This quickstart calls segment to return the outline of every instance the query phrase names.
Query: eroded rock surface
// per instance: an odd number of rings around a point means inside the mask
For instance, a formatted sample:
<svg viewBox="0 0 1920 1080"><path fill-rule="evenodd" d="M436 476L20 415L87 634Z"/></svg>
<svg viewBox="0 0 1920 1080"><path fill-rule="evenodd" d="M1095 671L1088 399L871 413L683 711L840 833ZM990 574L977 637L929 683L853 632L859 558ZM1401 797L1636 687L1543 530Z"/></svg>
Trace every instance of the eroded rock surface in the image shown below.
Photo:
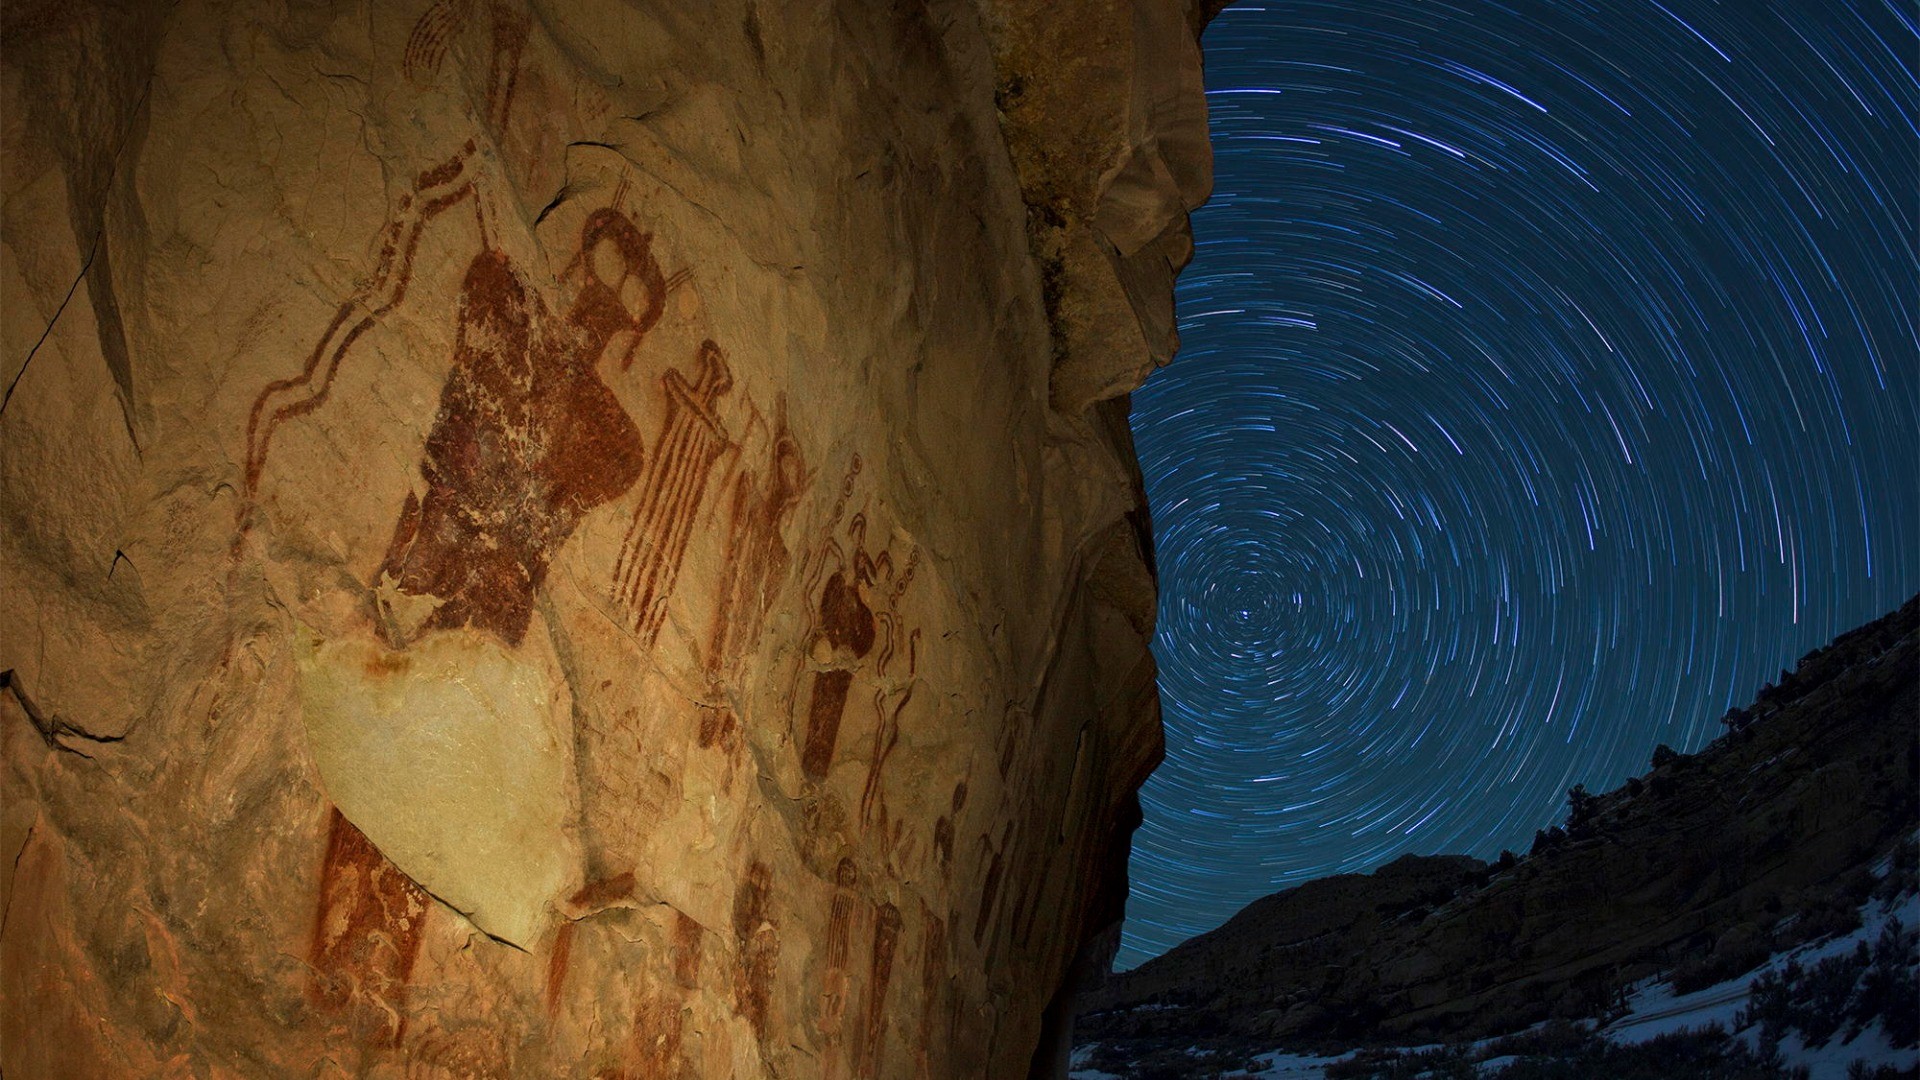
<svg viewBox="0 0 1920 1080"><path fill-rule="evenodd" d="M1 1064L7 1076L1011 1077L1050 1074L1064 1054L1072 983L1113 948L1138 785L1161 752L1150 653L1155 594L1143 496L1126 426L1126 394L1175 348L1170 290L1210 175L1196 36L1205 12L1177 1L886 4L176 2L17 3L6 7L0 448Z"/></svg>

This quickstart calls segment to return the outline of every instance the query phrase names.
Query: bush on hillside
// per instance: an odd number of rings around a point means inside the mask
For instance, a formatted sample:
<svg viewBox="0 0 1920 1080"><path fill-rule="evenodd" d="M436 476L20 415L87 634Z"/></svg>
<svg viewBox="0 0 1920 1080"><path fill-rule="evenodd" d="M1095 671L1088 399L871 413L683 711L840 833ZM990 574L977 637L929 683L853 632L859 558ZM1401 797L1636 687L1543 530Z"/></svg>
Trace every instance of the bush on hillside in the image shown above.
<svg viewBox="0 0 1920 1080"><path fill-rule="evenodd" d="M1805 1080L1806 1067L1784 1067L1776 1051L1754 1051L1743 1040L1733 1039L1717 1025L1660 1036L1638 1045L1616 1045L1577 1025L1556 1021L1534 1030L1495 1041L1477 1050L1461 1044L1415 1051L1375 1050L1361 1052L1326 1069L1327 1080L1473 1080L1483 1077L1501 1080L1584 1080L1603 1076L1615 1080L1672 1080L1682 1077L1730 1080ZM1486 1062L1510 1057L1518 1058L1490 1068Z"/></svg>
<svg viewBox="0 0 1920 1080"><path fill-rule="evenodd" d="M1737 1016L1738 1027L1759 1024L1763 1040L1777 1041L1792 1032L1799 1032L1808 1047L1822 1047L1838 1035L1848 1042L1873 1023L1879 1023L1890 1044L1901 1049L1920 1045L1920 1015L1913 1006L1920 997L1920 933L1891 919L1871 948L1864 940L1853 952L1827 957L1808 967L1791 960L1782 970L1761 974L1752 984L1748 1006Z"/></svg>

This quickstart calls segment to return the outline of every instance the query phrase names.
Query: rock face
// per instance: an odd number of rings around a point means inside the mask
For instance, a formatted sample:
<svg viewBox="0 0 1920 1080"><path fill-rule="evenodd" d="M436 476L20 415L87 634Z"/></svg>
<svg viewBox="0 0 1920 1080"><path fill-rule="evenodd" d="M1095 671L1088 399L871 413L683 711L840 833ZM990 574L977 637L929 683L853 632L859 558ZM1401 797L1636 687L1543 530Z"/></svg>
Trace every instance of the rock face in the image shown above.
<svg viewBox="0 0 1920 1080"><path fill-rule="evenodd" d="M1371 1040L1405 1044L1510 1033L1542 1019L1597 1015L1614 1002L1623 985L1662 971L1703 986L1747 971L1774 952L1835 929L1834 918L1855 910L1875 881L1869 867L1911 836L1920 814L1920 597L1899 610L1810 654L1751 708L1728 714L1728 734L1697 755L1659 754L1653 770L1611 793L1582 799L1567 829L1546 831L1531 856L1490 866L1466 857L1404 858L1368 876L1348 875L1317 881L1257 901L1226 924L1110 981L1090 996L1078 1033L1084 1041L1208 1037L1343 1048Z"/></svg>
<svg viewBox="0 0 1920 1080"><path fill-rule="evenodd" d="M1066 1050L1072 987L1113 948L1139 785L1161 752L1150 640L1156 586L1125 395L1175 348L1170 289L1210 176L1197 38L1205 13L1176 0L870 5L503 0L20 3L4 11L4 407L0 409L1 1066L8 1077L173 1076L1011 1077L1053 1075Z"/></svg>
<svg viewBox="0 0 1920 1080"><path fill-rule="evenodd" d="M1190 940L1132 971L1115 975L1088 993L1078 1030L1082 1038L1189 1038L1236 1033L1274 1022L1276 1010L1297 1007L1318 1017L1320 1004L1314 979L1342 971L1355 956L1369 955L1411 915L1423 914L1483 879L1488 865L1469 856L1422 856L1404 855L1369 875L1347 873L1317 880L1256 900L1216 930Z"/></svg>

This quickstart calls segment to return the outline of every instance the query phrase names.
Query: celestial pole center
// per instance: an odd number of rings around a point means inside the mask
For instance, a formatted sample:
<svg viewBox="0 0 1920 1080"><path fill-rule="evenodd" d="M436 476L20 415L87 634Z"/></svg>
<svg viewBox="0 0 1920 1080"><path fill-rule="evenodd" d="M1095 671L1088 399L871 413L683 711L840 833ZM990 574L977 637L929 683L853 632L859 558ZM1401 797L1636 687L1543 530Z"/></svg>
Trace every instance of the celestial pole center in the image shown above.
<svg viewBox="0 0 1920 1080"><path fill-rule="evenodd" d="M1216 164L1215 196L1194 218L1197 254L1177 286L1183 352L1134 396L1134 427L1153 514L1162 592L1156 644L1169 752L1142 792L1146 821L1135 837L1122 969L1217 925L1256 897L1320 876L1370 870L1405 853L1520 851L1559 814L1572 784L1602 791L1643 770L1658 743L1691 752L1718 734L1717 718L1816 646L1891 609L1920 588L1920 516L1915 175L1920 175L1920 43L1911 6L1869 1L1793 4L1628 0L1515 5L1464 0L1337 0L1227 7L1204 40Z"/></svg>

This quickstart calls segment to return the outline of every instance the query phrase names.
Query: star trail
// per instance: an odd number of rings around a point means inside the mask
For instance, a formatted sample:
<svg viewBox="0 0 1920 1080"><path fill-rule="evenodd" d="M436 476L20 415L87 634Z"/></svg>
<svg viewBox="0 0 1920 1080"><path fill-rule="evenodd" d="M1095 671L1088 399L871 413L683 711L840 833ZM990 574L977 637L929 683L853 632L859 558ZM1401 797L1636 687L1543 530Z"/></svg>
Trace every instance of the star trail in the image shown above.
<svg viewBox="0 0 1920 1080"><path fill-rule="evenodd" d="M1920 587L1920 450L1916 450L1916 192L1920 45L1911 3L1648 0L1523 4L1342 0L1228 7L1205 35L1217 175L1213 201L1195 215L1197 256L1178 284L1183 352L1134 397L1134 426L1154 516L1162 590L1158 641L1168 758L1144 789L1120 968L1135 966L1276 889L1418 853L1524 851L1576 783L1601 791L1644 769L1656 744L1694 751L1719 733L1718 718L1812 648L1891 609Z"/></svg>

